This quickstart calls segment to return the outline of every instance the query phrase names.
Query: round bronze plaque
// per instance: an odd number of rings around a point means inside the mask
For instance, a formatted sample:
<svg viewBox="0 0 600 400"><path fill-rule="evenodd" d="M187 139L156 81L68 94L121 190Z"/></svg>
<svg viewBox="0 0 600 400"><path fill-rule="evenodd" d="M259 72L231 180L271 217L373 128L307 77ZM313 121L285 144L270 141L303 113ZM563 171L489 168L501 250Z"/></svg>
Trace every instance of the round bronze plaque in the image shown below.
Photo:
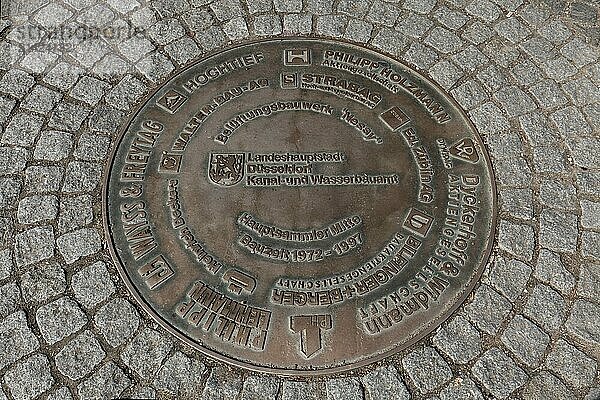
<svg viewBox="0 0 600 400"><path fill-rule="evenodd" d="M408 346L438 326L464 299L479 277L490 253L495 225L496 194L489 158L478 134L457 105L432 82L390 57L353 45L328 40L289 39L255 42L216 53L179 72L150 97L127 124L113 154L103 195L105 222L115 260L127 285L143 307L166 328L198 349L221 360L252 369L290 375L323 374L363 366Z"/></svg>

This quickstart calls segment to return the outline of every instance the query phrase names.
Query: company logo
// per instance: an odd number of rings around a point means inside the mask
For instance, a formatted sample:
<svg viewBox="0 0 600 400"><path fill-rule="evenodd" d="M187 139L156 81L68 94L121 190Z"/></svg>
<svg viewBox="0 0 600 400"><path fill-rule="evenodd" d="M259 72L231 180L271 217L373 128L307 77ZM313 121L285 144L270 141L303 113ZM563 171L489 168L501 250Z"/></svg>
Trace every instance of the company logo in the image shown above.
<svg viewBox="0 0 600 400"><path fill-rule="evenodd" d="M173 114L186 102L188 98L182 94L173 89L171 89L157 101L157 105L165 110L170 113Z"/></svg>
<svg viewBox="0 0 600 400"><path fill-rule="evenodd" d="M295 89L299 87L299 82L298 73L285 73L285 72L281 74L281 88L284 89Z"/></svg>
<svg viewBox="0 0 600 400"><path fill-rule="evenodd" d="M235 185L241 181L244 175L245 155L244 153L211 153L209 164L209 179L215 184L223 186L231 186Z"/></svg>
<svg viewBox="0 0 600 400"><path fill-rule="evenodd" d="M289 66L306 66L311 65L311 54L310 49L286 49L284 53L284 65Z"/></svg>
<svg viewBox="0 0 600 400"><path fill-rule="evenodd" d="M465 138L457 142L450 147L449 152L453 157L472 163L477 163L479 160L479 156L477 150L477 146L473 140L469 138Z"/></svg>
<svg viewBox="0 0 600 400"><path fill-rule="evenodd" d="M410 118L403 112L403 110L396 106L395 106L380 114L380 119L393 131L395 131L403 125L409 122Z"/></svg>

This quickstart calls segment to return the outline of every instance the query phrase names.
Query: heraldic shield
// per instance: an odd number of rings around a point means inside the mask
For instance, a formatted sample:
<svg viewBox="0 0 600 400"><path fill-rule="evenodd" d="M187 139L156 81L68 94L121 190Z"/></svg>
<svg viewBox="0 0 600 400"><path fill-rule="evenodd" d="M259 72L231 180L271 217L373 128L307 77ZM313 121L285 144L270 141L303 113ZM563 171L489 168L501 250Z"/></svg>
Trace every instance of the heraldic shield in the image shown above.
<svg viewBox="0 0 600 400"><path fill-rule="evenodd" d="M224 186L232 186L241 181L244 175L245 155L244 153L211 153L209 165L209 178L213 183Z"/></svg>

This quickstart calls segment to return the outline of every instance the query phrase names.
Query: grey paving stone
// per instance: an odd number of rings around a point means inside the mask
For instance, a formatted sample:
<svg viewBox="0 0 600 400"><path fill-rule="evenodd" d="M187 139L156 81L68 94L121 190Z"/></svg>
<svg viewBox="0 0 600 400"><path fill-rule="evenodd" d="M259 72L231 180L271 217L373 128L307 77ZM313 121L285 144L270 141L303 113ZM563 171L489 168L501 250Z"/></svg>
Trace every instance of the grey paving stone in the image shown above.
<svg viewBox="0 0 600 400"><path fill-rule="evenodd" d="M462 37L465 39L476 45L479 45L485 42L493 35L493 31L488 25L481 22L476 19L466 26L462 35Z"/></svg>
<svg viewBox="0 0 600 400"><path fill-rule="evenodd" d="M282 393L281 400L294 400L298 399L315 400L322 400L321 391L318 383L314 381L304 382L284 380L281 391Z"/></svg>
<svg viewBox="0 0 600 400"><path fill-rule="evenodd" d="M333 10L333 6L334 0L304 0L304 12L305 12L317 15L324 15L331 14Z"/></svg>
<svg viewBox="0 0 600 400"><path fill-rule="evenodd" d="M71 280L71 284L76 300L86 308L92 308L112 295L116 290L109 273L104 262L99 261L91 265L80 270L74 274Z"/></svg>
<svg viewBox="0 0 600 400"><path fill-rule="evenodd" d="M57 246L60 253L63 257L67 264L71 264L81 258L94 254L100 250L102 246L100 236L96 228L83 228L76 231L70 232L58 237L56 241Z"/></svg>
<svg viewBox="0 0 600 400"><path fill-rule="evenodd" d="M429 13L433 9L436 4L436 0L426 0L422 1L416 0L407 0L402 3L402 7L405 9L416 12L416 13L425 14Z"/></svg>
<svg viewBox="0 0 600 400"><path fill-rule="evenodd" d="M501 209L513 217L528 220L533 217L533 198L531 189L527 188L505 188L500 193L501 201Z"/></svg>
<svg viewBox="0 0 600 400"><path fill-rule="evenodd" d="M515 132L511 131L507 131L489 137L488 142L489 149L493 158L495 159L522 158L523 148L519 135Z"/></svg>
<svg viewBox="0 0 600 400"><path fill-rule="evenodd" d="M546 74L549 78L559 82L561 82L568 79L577 73L578 69L568 60L565 57L560 56L549 60L545 60L542 65Z"/></svg>
<svg viewBox="0 0 600 400"><path fill-rule="evenodd" d="M325 15L323 16L317 16L316 28L315 32L320 35L328 36L333 37L339 37L343 36L344 31L348 21L348 17L344 15Z"/></svg>
<svg viewBox="0 0 600 400"><path fill-rule="evenodd" d="M600 99L600 95L598 92L598 86L594 84L591 80L585 77L583 77L566 82L562 86L563 90L567 93L574 103L579 105L596 104Z"/></svg>
<svg viewBox="0 0 600 400"><path fill-rule="evenodd" d="M397 21L396 30L402 33L407 36L415 38L422 38L431 27L434 23L430 19L425 16L420 15L412 13L403 13Z"/></svg>
<svg viewBox="0 0 600 400"><path fill-rule="evenodd" d="M505 220L501 220L499 225L498 244L501 249L508 252L517 257L529 261L532 259L535 245L533 228L527 225L513 223Z"/></svg>
<svg viewBox="0 0 600 400"><path fill-rule="evenodd" d="M571 36L571 32L569 28L563 24L560 20L553 20L544 24L538 28L538 33L543 37L553 42L558 44L563 42Z"/></svg>
<svg viewBox="0 0 600 400"><path fill-rule="evenodd" d="M530 88L530 92L540 106L544 109L549 109L565 105L569 101L558 85L553 80L547 79L539 82Z"/></svg>
<svg viewBox="0 0 600 400"><path fill-rule="evenodd" d="M280 17L276 15L271 14L257 15L254 20L254 31L256 35L261 36L266 36L277 35L282 32L282 27Z"/></svg>
<svg viewBox="0 0 600 400"><path fill-rule="evenodd" d="M522 115L532 111L536 109L536 105L531 98L516 86L508 86L495 93L494 96L502 105L504 110L506 110L507 114L512 117Z"/></svg>
<svg viewBox="0 0 600 400"><path fill-rule="evenodd" d="M452 10L444 6L442 6L437 8L434 14L435 17L441 24L450 29L457 30L463 26L467 22L469 18L463 13L458 11Z"/></svg>
<svg viewBox="0 0 600 400"><path fill-rule="evenodd" d="M23 113L17 113L7 125L0 141L2 144L6 144L27 147L31 147L39 134L44 121L42 117Z"/></svg>
<svg viewBox="0 0 600 400"><path fill-rule="evenodd" d="M240 0L216 0L211 3L210 7L219 21L226 21L236 17L239 17L244 15L241 5Z"/></svg>
<svg viewBox="0 0 600 400"><path fill-rule="evenodd" d="M42 336L48 344L53 344L65 338L81 329L87 322L87 317L76 303L70 298L65 296L42 306L36 312L36 320Z"/></svg>
<svg viewBox="0 0 600 400"><path fill-rule="evenodd" d="M42 25L43 27L48 28L56 27L60 25L71 17L73 13L64 7L59 4L54 3L50 3L35 14L34 19L38 23Z"/></svg>
<svg viewBox="0 0 600 400"><path fill-rule="evenodd" d="M326 381L327 400L363 400L364 398L360 382L357 378L349 377L347 378L342 378L330 379Z"/></svg>
<svg viewBox="0 0 600 400"><path fill-rule="evenodd" d="M237 17L223 24L223 29L226 35L232 40L240 40L249 36L249 31L245 19L242 17ZM171 54L172 58L174 56Z"/></svg>
<svg viewBox="0 0 600 400"><path fill-rule="evenodd" d="M24 71L16 69L9 69L0 80L0 91L14 96L22 100L33 86L35 82L34 78L29 74Z"/></svg>
<svg viewBox="0 0 600 400"><path fill-rule="evenodd" d="M59 388L55 391L50 393L48 396L47 400L71 400L73 399L72 395L70 391L67 387L64 386Z"/></svg>
<svg viewBox="0 0 600 400"><path fill-rule="evenodd" d="M89 161L102 161L106 156L110 147L111 138L103 135L94 135L86 133L83 133L79 139L77 146L74 152L74 156L80 160Z"/></svg>
<svg viewBox="0 0 600 400"><path fill-rule="evenodd" d="M373 46L384 51L394 55L398 55L405 49L408 44L408 42L405 37L394 29L386 28L381 28L372 40L371 43Z"/></svg>
<svg viewBox="0 0 600 400"><path fill-rule="evenodd" d="M69 132L75 132L80 128L84 120L89 114L90 110L87 109L76 104L71 103L61 102L55 108L48 123L48 127Z"/></svg>
<svg viewBox="0 0 600 400"><path fill-rule="evenodd" d="M60 93L40 85L35 85L33 89L25 99L21 105L21 107L27 110L36 112L42 114L48 114L60 100L63 97Z"/></svg>
<svg viewBox="0 0 600 400"><path fill-rule="evenodd" d="M21 292L19 288L15 282L10 282L0 287L0 318L3 318L17 311L22 302L21 296Z"/></svg>
<svg viewBox="0 0 600 400"><path fill-rule="evenodd" d="M58 200L56 196L52 195L35 195L29 197L23 198L19 203L17 211L17 220L22 224L31 224L42 221L54 219L58 212Z"/></svg>
<svg viewBox="0 0 600 400"><path fill-rule="evenodd" d="M421 393L428 393L441 386L452 378L452 371L448 365L435 349L426 346L425 348L411 352L402 359L402 365L415 385Z"/></svg>
<svg viewBox="0 0 600 400"><path fill-rule="evenodd" d="M45 355L36 354L10 368L6 373L4 377L4 381L14 399L17 400L27 400L36 398L51 388L52 385L55 381L51 374L49 362Z"/></svg>
<svg viewBox="0 0 600 400"><path fill-rule="evenodd" d="M60 166L48 166L39 165L35 166L30 166L25 169L25 191L29 193L40 193L55 192L59 190L64 173L64 168ZM0 209L2 203L0 201Z"/></svg>
<svg viewBox="0 0 600 400"><path fill-rule="evenodd" d="M595 388L591 388L587 395L585 396L584 400L595 400L599 398L600 398L600 388L596 387Z"/></svg>
<svg viewBox="0 0 600 400"><path fill-rule="evenodd" d="M361 0L341 0L337 6L337 11L343 14L347 14L348 15L357 18L363 18L369 9L369 2Z"/></svg>
<svg viewBox="0 0 600 400"><path fill-rule="evenodd" d="M555 180L557 179L545 179L540 182L539 197L543 204L550 208L572 210L576 208L577 200L575 187L571 183Z"/></svg>
<svg viewBox="0 0 600 400"><path fill-rule="evenodd" d="M566 152L560 146L542 146L533 148L533 167L534 171L544 173L548 172L551 173L560 173L566 171Z"/></svg>
<svg viewBox="0 0 600 400"><path fill-rule="evenodd" d="M502 399L506 398L510 395L517 389L525 384L527 380L527 374L520 368L500 349L493 347L484 354L473 366L471 370L474 377L483 384L483 386L498 398Z"/></svg>
<svg viewBox="0 0 600 400"><path fill-rule="evenodd" d="M225 34L219 26L213 26L204 31L197 33L195 38L200 47L207 51L214 50L225 44L228 40Z"/></svg>
<svg viewBox="0 0 600 400"><path fill-rule="evenodd" d="M544 38L538 36L534 36L520 44L519 48L520 47L529 55L533 58L540 61L556 58L555 57L559 54L553 43Z"/></svg>
<svg viewBox="0 0 600 400"><path fill-rule="evenodd" d="M58 229L60 233L65 233L75 229L87 226L93 222L92 196L86 195L81 195L81 196L65 198L60 200L60 211L58 221Z"/></svg>
<svg viewBox="0 0 600 400"><path fill-rule="evenodd" d="M126 75L109 91L105 97L106 102L110 105L121 110L127 110L141 98L146 91L146 87L144 83L133 75Z"/></svg>
<svg viewBox="0 0 600 400"><path fill-rule="evenodd" d="M457 378L454 380L440 392L440 400L484 400L483 395L475 383L471 379L467 378Z"/></svg>
<svg viewBox="0 0 600 400"><path fill-rule="evenodd" d="M587 123L581 112L575 106L569 106L554 112L551 116L552 121L554 122L560 133L564 136L589 134L591 132L591 128Z"/></svg>
<svg viewBox="0 0 600 400"><path fill-rule="evenodd" d="M91 38L77 45L76 46L71 53L72 57L82 66L87 69L89 69L100 60L108 53L112 51L108 44L103 38L99 37L100 38Z"/></svg>
<svg viewBox="0 0 600 400"><path fill-rule="evenodd" d="M424 43L431 46L442 53L446 54L455 52L461 49L464 43L459 37L452 32L444 28L440 27L434 27L430 32L425 39Z"/></svg>
<svg viewBox="0 0 600 400"><path fill-rule="evenodd" d="M74 87L70 90L70 96L93 106L97 105L98 103L104 95L106 91L110 86L108 83L89 76L82 76Z"/></svg>
<svg viewBox="0 0 600 400"><path fill-rule="evenodd" d="M433 344L447 355L456 363L465 364L472 360L480 354L482 350L482 344L480 335L476 329L471 325L469 321L462 316L457 315L446 325L440 328L432 339Z"/></svg>
<svg viewBox="0 0 600 400"><path fill-rule="evenodd" d="M106 364L102 367L89 378L77 386L79 398L83 400L105 398L116 398L131 385L131 381L117 365L111 361Z"/></svg>
<svg viewBox="0 0 600 400"><path fill-rule="evenodd" d="M271 398L276 398L281 385L279 379L270 376L258 375L251 375L246 378L243 384L240 400L261 400Z"/></svg>
<svg viewBox="0 0 600 400"><path fill-rule="evenodd" d="M44 131L40 134L40 138L37 142L34 153L34 158L39 160L54 161L59 161L69 156L70 155L73 142L73 138L71 134L67 132L57 131L50 130L52 131Z"/></svg>
<svg viewBox="0 0 600 400"><path fill-rule="evenodd" d="M14 237L14 219L5 217L0 217L0 244L2 247L6 247L12 244ZM1 184L1 178L0 181ZM12 265L12 259L11 262ZM7 268L7 266L4 267Z"/></svg>
<svg viewBox="0 0 600 400"><path fill-rule="evenodd" d="M69 89L76 83L83 71L81 68L63 61L61 61L48 73L43 77L43 81L49 84L65 91Z"/></svg>
<svg viewBox="0 0 600 400"><path fill-rule="evenodd" d="M146 32L151 39L156 43L162 46L169 44L185 35L185 31L184 28L177 19L173 18L168 18L166 19L160 20L149 28ZM216 4L217 3L212 3L211 7Z"/></svg>
<svg viewBox="0 0 600 400"><path fill-rule="evenodd" d="M16 100L11 99L6 97L0 96L0 123L5 123L16 104Z"/></svg>
<svg viewBox="0 0 600 400"><path fill-rule="evenodd" d="M155 399L156 397L156 390L153 388L146 386L147 387L143 387L132 390L132 395L131 397L135 399L142 399L146 400L151 399Z"/></svg>
<svg viewBox="0 0 600 400"><path fill-rule="evenodd" d="M202 393L202 397L218 400L226 400L237 397L241 390L242 386L242 381L239 376L231 374L223 367L218 367L211 370L210 375L209 375L204 389ZM306 393L308 399L310 393ZM285 399L285 391L284 393L283 399Z"/></svg>
<svg viewBox="0 0 600 400"><path fill-rule="evenodd" d="M577 215L550 209L544 209L540 215L540 227L539 242L541 246L554 251L561 252L566 252L573 253L576 249L578 232L577 223Z"/></svg>
<svg viewBox="0 0 600 400"><path fill-rule="evenodd" d="M522 85L529 86L534 84L540 81L544 76L542 72L534 62L527 58L520 62L512 68L511 74L516 81Z"/></svg>
<svg viewBox="0 0 600 400"><path fill-rule="evenodd" d="M283 32L290 34L302 35L306 35L312 32L312 16L309 14L286 14L283 18Z"/></svg>
<svg viewBox="0 0 600 400"><path fill-rule="evenodd" d="M121 345L126 341L137 331L140 320L139 314L133 305L126 300L121 298L117 298L110 301L98 310L94 317L94 323L98 328L107 342L114 347Z"/></svg>
<svg viewBox="0 0 600 400"><path fill-rule="evenodd" d="M461 67L464 71L472 72L480 68L486 64L490 60L484 54L473 45L469 45L463 50L454 56L452 58L456 64Z"/></svg>
<svg viewBox="0 0 600 400"><path fill-rule="evenodd" d="M484 91L482 87L475 80L470 80L452 90L451 93L457 101L465 110L469 110L474 108L480 104L488 98Z"/></svg>
<svg viewBox="0 0 600 400"><path fill-rule="evenodd" d="M512 301L516 300L524 290L531 274L532 270L529 266L518 260L507 260L501 257L498 257L488 278L488 282L494 286L499 292Z"/></svg>
<svg viewBox="0 0 600 400"><path fill-rule="evenodd" d="M409 400L411 396L408 390L402 380L395 367L391 365L378 368L362 376L361 379L365 389L365 394L366 400Z"/></svg>
<svg viewBox="0 0 600 400"><path fill-rule="evenodd" d="M154 387L169 394L178 398L192 398L202 391L202 382L206 368L204 364L197 360L189 357L180 352L176 352L170 357L166 361L157 373L153 383Z"/></svg>
<svg viewBox="0 0 600 400"><path fill-rule="evenodd" d="M597 365L595 361L563 339L559 339L546 359L546 363L549 369L556 373L561 379L577 388L588 387L593 381L596 375Z"/></svg>
<svg viewBox="0 0 600 400"><path fill-rule="evenodd" d="M494 29L500 36L514 43L519 43L531 33L517 18L513 16L502 20L495 24Z"/></svg>
<svg viewBox="0 0 600 400"><path fill-rule="evenodd" d="M495 334L498 330L502 322L506 318L512 307L511 303L505 298L487 285L482 284L476 291L472 302L464 307L468 317L475 326L481 330L489 334Z"/></svg>
<svg viewBox="0 0 600 400"><path fill-rule="evenodd" d="M469 114L481 134L493 134L509 128L509 123L503 113L495 104L488 102L469 112Z"/></svg>
<svg viewBox="0 0 600 400"><path fill-rule="evenodd" d="M575 37L567 42L560 50L560 53L575 64L578 68L586 65L594 61L598 58L597 52L589 45L584 42L579 38Z"/></svg>
<svg viewBox="0 0 600 400"><path fill-rule="evenodd" d="M581 265L580 268L579 279L577 285L577 290L576 292L578 296L592 300L600 298L600 264L587 263Z"/></svg>
<svg viewBox="0 0 600 400"><path fill-rule="evenodd" d="M66 278L64 270L58 264L52 264L46 265L43 264L35 266L21 276L21 288L23 297L26 302L44 302L53 297L64 293L66 288Z"/></svg>
<svg viewBox="0 0 600 400"><path fill-rule="evenodd" d="M453 86L462 75L458 68L452 63L447 61L441 61L433 65L429 70L429 75L439 84L444 88L448 90Z"/></svg>
<svg viewBox="0 0 600 400"><path fill-rule="evenodd" d="M101 175L102 169L101 165L95 163L78 161L72 161L67 166L65 180L62 187L62 191L67 193L84 192L88 192L94 190L99 183Z"/></svg>
<svg viewBox="0 0 600 400"><path fill-rule="evenodd" d="M575 277L565 267L558 255L546 249L541 249L539 253L538 259L535 267L534 276L541 281L549 285L564 295L570 294L574 287L575 283Z"/></svg>
<svg viewBox="0 0 600 400"><path fill-rule="evenodd" d="M346 29L344 34L344 38L357 42L364 43L368 42L371 36L373 29L373 24L357 19L350 19L347 24ZM284 20L284 27L285 25L285 18Z"/></svg>
<svg viewBox="0 0 600 400"><path fill-rule="evenodd" d="M491 22L497 19L500 15L501 11L496 5L491 2L487 0L473 0L466 6L465 10L469 13L487 22Z"/></svg>
<svg viewBox="0 0 600 400"><path fill-rule="evenodd" d="M12 175L21 173L25 168L26 164L30 157L30 152L26 149L19 147L0 147L0 175Z"/></svg>
<svg viewBox="0 0 600 400"><path fill-rule="evenodd" d="M426 70L433 64L438 60L438 56L436 52L429 47L423 45L417 42L411 44L409 48L406 50L404 59L410 64L414 65L418 68L422 70ZM468 96L470 100L472 95L471 93Z"/></svg>
<svg viewBox="0 0 600 400"><path fill-rule="evenodd" d="M214 21L214 18L208 9L202 8L194 8L184 13L181 17L186 26L193 31L201 31L206 29L213 25Z"/></svg>
<svg viewBox="0 0 600 400"><path fill-rule="evenodd" d="M88 123L89 129L96 132L101 132L111 134L118 131L123 120L124 113L109 106L105 106L101 105L101 106L96 107L90 115Z"/></svg>
<svg viewBox="0 0 600 400"><path fill-rule="evenodd" d="M577 183L579 191L583 194L592 195L597 194L600 190L600 173L593 171L581 171L576 174Z"/></svg>
<svg viewBox="0 0 600 400"><path fill-rule="evenodd" d="M156 50L156 48L147 38L138 36L134 36L118 44L118 50L125 58L131 62L136 62L146 55Z"/></svg>
<svg viewBox="0 0 600 400"><path fill-rule="evenodd" d="M274 8L276 12L281 13L298 13L302 11L302 0L273 0Z"/></svg>
<svg viewBox="0 0 600 400"><path fill-rule="evenodd" d="M373 23L391 27L395 25L397 19L400 13L400 11L396 5L390 3L386 3L380 0L376 0L372 2L372 3L366 18L369 22L373 22Z"/></svg>
<svg viewBox="0 0 600 400"><path fill-rule="evenodd" d="M578 339L590 343L596 347L600 343L600 328L598 322L600 319L600 308L597 304L582 300L576 300L572 308L571 312L565 325L568 333Z"/></svg>
<svg viewBox="0 0 600 400"><path fill-rule="evenodd" d="M523 314L538 324L547 331L553 331L559 328L566 316L566 306L565 301L560 294L548 286L542 284L538 284L534 288L523 310Z"/></svg>
<svg viewBox="0 0 600 400"><path fill-rule="evenodd" d="M596 169L600 167L600 139L593 137L584 137L582 138L574 138L567 141L567 146L568 146L574 161L575 165L587 169L591 168Z"/></svg>
<svg viewBox="0 0 600 400"><path fill-rule="evenodd" d="M26 315L24 311L18 311L3 319L0 325L0 369L4 369L7 366L12 364L19 359L37 350L40 346L39 341L28 325Z"/></svg>
<svg viewBox="0 0 600 400"><path fill-rule="evenodd" d="M158 370L161 364L172 348L172 344L171 339L164 336L158 332L148 328L144 328L125 348L121 354L121 360L125 363L142 378L146 378L155 374Z"/></svg>
<svg viewBox="0 0 600 400"><path fill-rule="evenodd" d="M105 358L106 354L92 332L86 330L65 345L55 356L55 363L58 370L61 374L72 380L78 380L91 373L96 366Z"/></svg>
<svg viewBox="0 0 600 400"><path fill-rule="evenodd" d="M562 381L552 374L546 371L541 371L532 377L523 391L523 400L569 400L575 397L573 392L569 389L566 386Z"/></svg>
<svg viewBox="0 0 600 400"><path fill-rule="evenodd" d="M115 54L107 54L93 67L92 71L93 75L101 79L108 80L112 80L120 77L124 75L131 70L131 66L124 58L119 56Z"/></svg>
<svg viewBox="0 0 600 400"><path fill-rule="evenodd" d="M550 340L549 336L530 321L524 318L520 315L516 315L511 321L501 337L503 343L516 357L520 361L533 368L539 365L543 357Z"/></svg>
<svg viewBox="0 0 600 400"><path fill-rule="evenodd" d="M12 251L9 249L0 250L0 280L6 279L10 276L13 271L14 266L12 259Z"/></svg>
<svg viewBox="0 0 600 400"><path fill-rule="evenodd" d="M520 117L519 120L521 127L531 145L535 146L550 145L557 145L560 136L553 132L556 130L552 128L544 115L539 112L535 112Z"/></svg>
<svg viewBox="0 0 600 400"><path fill-rule="evenodd" d="M162 81L174 71L175 67L169 59L160 53L151 53L151 54L143 58L136 64L136 68L149 80L156 84Z"/></svg>
<svg viewBox="0 0 600 400"><path fill-rule="evenodd" d="M273 1L271 0L244 0L247 6L250 13L251 14L255 14L263 12L267 12L271 10L273 6Z"/></svg>
<svg viewBox="0 0 600 400"><path fill-rule="evenodd" d="M54 255L54 249L55 248L53 227L49 226L43 226L30 229L15 235L14 255L16 264L19 267L30 265L51 257Z"/></svg>

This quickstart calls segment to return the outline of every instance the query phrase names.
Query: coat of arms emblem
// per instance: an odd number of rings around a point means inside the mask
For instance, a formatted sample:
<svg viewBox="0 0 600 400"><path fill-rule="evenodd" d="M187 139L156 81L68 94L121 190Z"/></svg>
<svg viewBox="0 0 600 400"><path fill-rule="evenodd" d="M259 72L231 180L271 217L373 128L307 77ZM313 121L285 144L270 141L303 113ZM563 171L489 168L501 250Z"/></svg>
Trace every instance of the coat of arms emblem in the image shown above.
<svg viewBox="0 0 600 400"><path fill-rule="evenodd" d="M213 183L224 186L232 186L241 181L244 175L245 156L244 153L211 153L209 164L209 178Z"/></svg>

